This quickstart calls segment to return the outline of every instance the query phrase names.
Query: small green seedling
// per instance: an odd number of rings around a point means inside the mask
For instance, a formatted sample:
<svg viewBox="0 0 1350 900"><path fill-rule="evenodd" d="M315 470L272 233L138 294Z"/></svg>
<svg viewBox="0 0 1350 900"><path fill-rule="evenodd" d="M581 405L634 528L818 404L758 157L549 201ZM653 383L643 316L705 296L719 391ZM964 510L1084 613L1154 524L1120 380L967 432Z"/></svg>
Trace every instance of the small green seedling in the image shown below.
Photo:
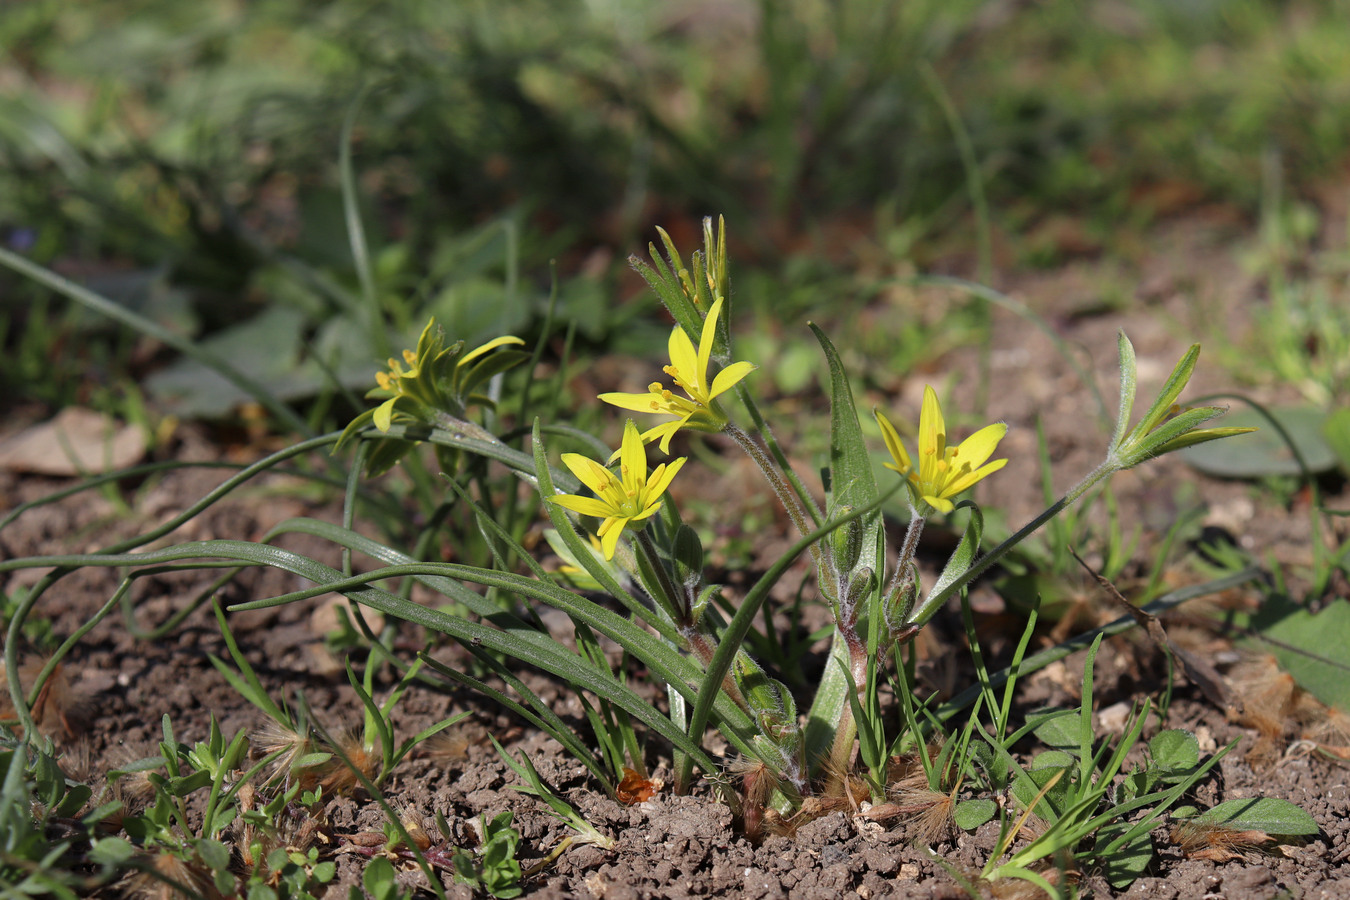
<svg viewBox="0 0 1350 900"><path fill-rule="evenodd" d="M466 884L483 891L500 900L509 900L522 894L522 871L516 856L521 839L519 832L512 826L513 813L507 811L499 814L489 822L484 814L480 819L482 841L477 853L467 850L456 850L452 856L456 882Z"/></svg>

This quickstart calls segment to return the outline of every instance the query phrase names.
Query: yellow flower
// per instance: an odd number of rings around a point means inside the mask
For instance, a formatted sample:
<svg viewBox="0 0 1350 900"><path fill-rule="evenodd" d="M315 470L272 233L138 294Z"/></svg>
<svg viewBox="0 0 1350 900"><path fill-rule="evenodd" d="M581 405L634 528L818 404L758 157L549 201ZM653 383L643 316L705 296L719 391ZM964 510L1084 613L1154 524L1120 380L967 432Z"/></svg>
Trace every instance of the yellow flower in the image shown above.
<svg viewBox="0 0 1350 900"><path fill-rule="evenodd" d="M596 496L560 495L548 498L551 502L584 515L604 518L598 531L606 559L612 559L619 539L625 527L633 522L638 529L660 509L663 495L686 460L682 458L658 466L648 475L644 444L633 421L629 420L626 424L619 454L620 470L618 477L608 469L595 461L576 453L563 453L561 460L581 482L593 491Z"/></svg>
<svg viewBox="0 0 1350 900"><path fill-rule="evenodd" d="M687 396L678 396L658 382L650 383L647 393L607 393L598 396L600 400L628 410L674 416L673 421L663 423L643 433L641 437L644 444L659 439L662 452L669 453L670 438L680 429L686 427L709 432L719 432L727 425L727 418L715 399L744 378L755 366L747 361L735 362L721 370L709 384L708 371L718 318L724 302L719 296L706 316L697 351L685 331L678 325L673 329L668 344L671 363L663 370Z"/></svg>
<svg viewBox="0 0 1350 900"><path fill-rule="evenodd" d="M905 476L912 499L920 514L926 515L935 510L948 514L955 508L951 498L968 489L982 479L1005 466L1008 460L1001 459L986 463L1007 431L1007 426L999 422L980 429L955 448L947 446L945 423L936 394L931 387L926 386L920 415L917 468L912 462L892 424L881 412L876 413L886 445L894 461L885 465Z"/></svg>

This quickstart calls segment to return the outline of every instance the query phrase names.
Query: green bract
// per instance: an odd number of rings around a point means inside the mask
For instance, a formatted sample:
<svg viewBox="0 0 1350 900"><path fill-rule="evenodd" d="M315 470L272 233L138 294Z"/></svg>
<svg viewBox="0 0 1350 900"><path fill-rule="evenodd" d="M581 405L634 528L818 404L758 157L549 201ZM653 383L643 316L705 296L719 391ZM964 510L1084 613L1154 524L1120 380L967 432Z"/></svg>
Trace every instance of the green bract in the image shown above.
<svg viewBox="0 0 1350 900"><path fill-rule="evenodd" d="M495 401L478 390L490 379L528 359L528 353L507 348L523 345L525 341L513 336L497 337L465 353L463 340L447 346L444 331L432 317L422 332L415 351L404 349L402 362L393 358L387 361L387 370L376 373L377 386L365 396L385 400L377 408L360 413L344 430L335 449L339 449L370 423L386 435L395 422L476 433L482 430L466 420L468 410L475 406L495 407ZM392 438L381 442L371 453L367 467L368 474L377 474L391 468L415 443Z"/></svg>
<svg viewBox="0 0 1350 900"><path fill-rule="evenodd" d="M1181 410L1174 404L1193 373L1200 351L1199 344L1192 345L1173 370L1159 395L1140 421L1127 432L1136 390L1136 358L1133 345L1122 331L1118 339L1121 375L1121 401L1115 431L1108 454L1108 462L1115 469L1131 468L1149 459L1169 452L1209 441L1254 431L1254 428L1198 428L1202 424L1223 414L1223 407L1203 407Z"/></svg>

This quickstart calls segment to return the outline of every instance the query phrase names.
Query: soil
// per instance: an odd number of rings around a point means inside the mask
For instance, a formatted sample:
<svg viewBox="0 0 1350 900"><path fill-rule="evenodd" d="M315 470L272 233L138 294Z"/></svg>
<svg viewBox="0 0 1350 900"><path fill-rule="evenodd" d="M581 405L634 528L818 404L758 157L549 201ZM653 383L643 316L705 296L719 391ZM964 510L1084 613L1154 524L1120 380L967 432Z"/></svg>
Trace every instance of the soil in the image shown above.
<svg viewBox="0 0 1350 900"><path fill-rule="evenodd" d="M512 809L523 839L518 858L528 870L570 833L539 802L511 788L519 783L486 740L489 734L532 759L542 776L615 843L610 850L576 844L524 883L530 897L939 898L968 896L960 880L975 877L995 843L990 827L918 843L913 825L882 825L855 809L836 810L785 835L750 841L707 780L683 797L665 787L643 802L625 806L595 791L582 766L543 735L473 693L412 690L394 714L400 736L466 709L472 716L405 759L384 787L391 806L433 835L435 814L444 815L458 846L472 845L476 819ZM1266 845L1223 862L1186 857L1159 828L1154 867L1122 895L1156 898L1350 897L1350 779L1342 762L1308 750L1297 734L1233 721L1183 678L1169 712L1168 725L1194 730L1207 753L1238 739L1238 745L1198 790L1201 805L1248 796L1286 797L1312 814L1322 832L1301 844ZM1240 336L1260 298L1260 284L1234 261L1235 226L1200 214L1168 225L1131 275L1131 296L1116 307L1101 307L1102 262L1087 257L1055 271L1010 276L1002 286L1049 321L1059 337L1080 348L1109 403L1115 402L1115 332L1126 329L1140 358L1140 398L1151 396L1192 337L1210 338L1218 327ZM114 614L83 638L64 667L68 696L61 721L47 720L72 775L100 784L107 770L155 752L165 715L181 741L202 740L213 715L227 735L261 728L264 716L229 686L209 660L228 653L210 610L204 605L160 641L137 640ZM1014 524L1040 511L1035 419L1042 421L1059 489L1091 469L1107 437L1091 424L1095 402L1043 333L1021 316L996 308L989 408L1014 427L1002 448L1012 462L976 492L982 506L1004 508ZM1179 513L1200 504L1207 523L1228 533L1244 548L1296 567L1309 561L1308 497L1295 493L1286 508L1273 508L1246 483L1207 480L1173 457L1121 474L1114 483L1122 522L1145 529L1136 558L1147 560ZM225 478L219 471L186 468L124 490L130 510L97 491L29 511L0 534L0 550L6 558L95 549L171 517ZM326 728L336 734L359 724L360 709L324 639L319 600L230 616L234 634L274 698L303 696ZM336 521L338 508L276 475L215 505L169 539L257 539L273 524L298 514ZM1096 693L1103 733L1118 727L1119 708L1163 689L1162 665L1148 644L1128 635L1108 641L1097 663ZM325 852L338 862L340 875L327 896L342 897L357 879L386 820L381 808L359 792L329 801ZM117 587L113 570L83 570L63 579L34 612L63 637L84 623ZM216 572L147 578L135 591L136 618L143 626L162 621L206 589ZM935 690L970 676L948 665L959 634L951 617L939 617L922 641L930 660L921 670ZM1026 679L1020 704L1074 703L1081 654ZM226 605L304 587L284 572L262 570L246 573L221 592ZM9 508L67 485L62 480L0 473L0 508ZM986 590L975 597L994 657L1007 651L1003 602ZM1239 657L1225 638L1173 619L1173 637L1201 647L1221 664ZM180 427L175 458L212 461L226 452L199 430ZM917 410L924 378L899 382L897 395L860 397L860 404ZM1220 368L1203 358L1187 397L1229 387ZM1084 588L1084 607L1072 633L1118 614ZM336 566L332 546L291 534L280 544ZM959 350L926 380L941 384L950 372L975 371L977 353ZM567 718L581 715L569 691L533 679ZM789 533L769 525L755 549L757 560L771 559ZM1078 883L1084 895L1115 896L1099 873L1083 872ZM671 784L670 760L653 745L651 778ZM971 410L977 391L970 378L956 387L956 405ZM400 882L424 885L422 871L400 859ZM1225 309L1226 323L1192 321L1202 308ZM444 868L439 872L451 897L471 896ZM1232 592L1226 602L1251 605L1260 596L1251 588ZM421 647L411 629L398 648L410 656ZM1294 401L1289 393L1255 390L1258 400ZM30 570L11 577L7 591L37 577ZM1342 484L1329 506L1350 507ZM440 647L435 654L454 665L456 649Z"/></svg>

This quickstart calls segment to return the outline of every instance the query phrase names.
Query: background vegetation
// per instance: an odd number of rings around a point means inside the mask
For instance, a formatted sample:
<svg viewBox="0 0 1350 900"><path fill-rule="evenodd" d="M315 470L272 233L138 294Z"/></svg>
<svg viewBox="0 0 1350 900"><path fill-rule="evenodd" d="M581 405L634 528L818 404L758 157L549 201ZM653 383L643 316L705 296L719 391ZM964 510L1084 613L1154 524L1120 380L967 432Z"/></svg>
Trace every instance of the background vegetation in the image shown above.
<svg viewBox="0 0 1350 900"><path fill-rule="evenodd" d="M1137 254L1137 232L1157 217L1211 203L1250 221L1277 187L1282 205L1295 208L1344 165L1350 141L1350 53L1334 2L935 2L543 2L209 2L187 6L162 0L84 4L37 0L5 7L0 25L0 241L189 337L204 338L251 319L261 323L225 349L256 346L258 334L295 333L248 360L286 396L313 395L326 382L320 361L353 385L368 383L372 363L413 339L430 312L470 344L500 332L528 333L558 259L564 315L579 322L582 347L627 350L660 339L661 327L630 327L636 312L617 299L637 293L624 259L651 239L653 223L694 226L707 213L725 213L739 239L738 291L766 318L847 315L886 278L946 263L989 278L992 265L1051 265L1078 254ZM229 415L233 395L211 401L189 374L143 383L167 356L4 272L4 403L118 402L147 389L170 412ZM346 161L372 263L363 282L341 195ZM960 322L887 345L909 356L950 346L964 331ZM373 293L387 329L372 331L357 299ZM81 365L51 365L71 352Z"/></svg>

